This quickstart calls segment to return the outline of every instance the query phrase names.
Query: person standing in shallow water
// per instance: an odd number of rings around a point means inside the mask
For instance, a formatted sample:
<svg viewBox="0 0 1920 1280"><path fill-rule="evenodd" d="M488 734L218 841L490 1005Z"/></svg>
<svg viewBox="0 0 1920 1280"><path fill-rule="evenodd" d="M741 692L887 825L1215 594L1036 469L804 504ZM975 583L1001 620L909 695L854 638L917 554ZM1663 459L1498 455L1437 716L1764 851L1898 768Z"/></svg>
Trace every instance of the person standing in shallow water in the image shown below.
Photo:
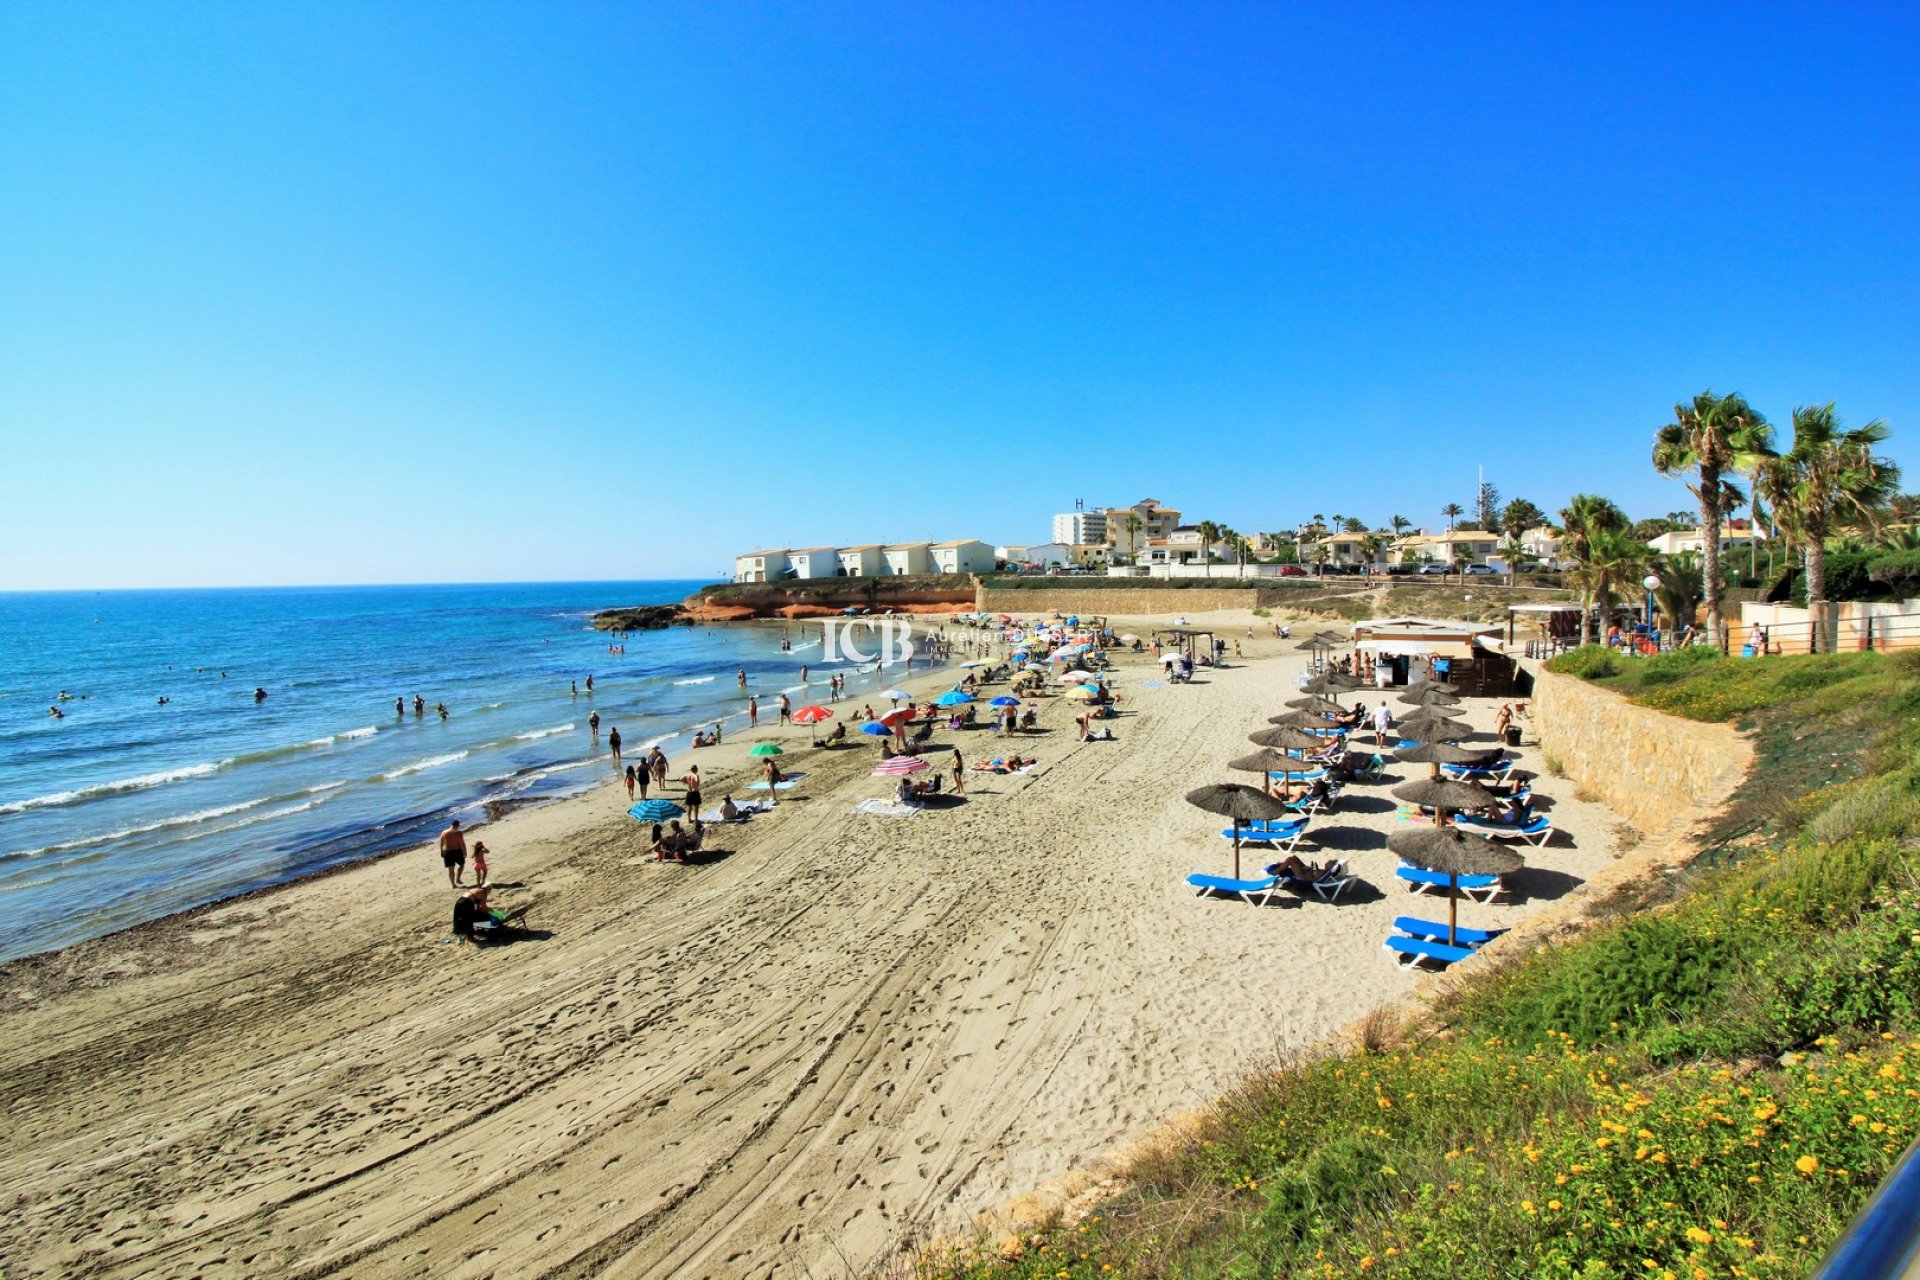
<svg viewBox="0 0 1920 1280"><path fill-rule="evenodd" d="M600 722L600 718L597 711L590 713L588 720L591 735L597 738Z"/></svg>
<svg viewBox="0 0 1920 1280"><path fill-rule="evenodd" d="M617 727L610 727L608 739L608 743L613 761L616 767L620 765L622 740Z"/></svg>

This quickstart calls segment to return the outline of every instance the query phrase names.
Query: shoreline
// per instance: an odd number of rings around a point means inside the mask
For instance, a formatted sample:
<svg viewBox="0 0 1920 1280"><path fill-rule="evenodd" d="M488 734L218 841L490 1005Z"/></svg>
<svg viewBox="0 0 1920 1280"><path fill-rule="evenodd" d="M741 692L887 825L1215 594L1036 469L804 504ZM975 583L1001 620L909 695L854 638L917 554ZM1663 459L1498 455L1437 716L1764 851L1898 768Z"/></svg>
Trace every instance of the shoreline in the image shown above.
<svg viewBox="0 0 1920 1280"><path fill-rule="evenodd" d="M55 959L77 948L119 939L195 917L224 906L252 901L277 891L325 879L430 846L410 836L380 849L310 866L290 874L78 940L0 960L0 976L14 966ZM521 813L538 811L587 799L607 783L589 778L578 785L548 795L512 796L489 802L481 793L414 816L394 815L358 829L361 833L377 831L385 824L404 820L435 826L457 816L469 833L497 825ZM705 749L695 762L704 762L708 749L724 753L736 734L769 730L765 717L759 730L747 730L743 694L740 708L661 734L630 738L628 760L657 743L676 761L682 761L693 749L688 745L695 731L718 722L724 728L721 748ZM603 735L595 735L593 753L574 762L562 761L527 767L529 773L572 771L590 773L598 762L607 759ZM795 622L778 618L702 619L700 626L746 627L786 632ZM919 691L921 681L956 669L956 664L943 662L897 684ZM763 711L777 717L777 699L784 688L776 686L762 693ZM811 685L820 685L817 671Z"/></svg>
<svg viewBox="0 0 1920 1280"><path fill-rule="evenodd" d="M1045 700L1038 733L1018 744L1042 763L1029 777L971 776L965 801L900 820L851 812L883 789L869 750L807 751L804 726L767 727L697 754L712 800L745 776L755 740L800 741L782 762L812 775L776 812L726 832L714 859L688 867L652 863L612 777L578 798L509 815L487 833L505 906L531 900L538 940L496 949L444 946L450 893L437 857L386 858L77 948L34 968L0 968L0 998L18 1032L0 1052L20 1130L3 1166L25 1212L0 1227L0 1245L25 1271L175 1272L245 1255L256 1272L484 1275L507 1257L536 1273L787 1275L825 1266L880 1267L916 1238L954 1231L1215 1097L1276 1053L1302 1052L1415 984L1378 947L1403 893L1266 909L1193 898L1184 873L1224 870L1225 848L1183 789L1225 777L1224 760L1290 691L1304 656L1273 640L1247 640L1248 658L1171 687L1143 657L1123 656L1116 743L1075 743L1068 703ZM1466 924L1506 924L1572 892L1611 859L1608 815L1543 778L1575 843L1540 855L1551 894L1512 908L1462 904ZM1370 851L1396 818L1368 787L1354 812L1316 821L1314 857L1350 856L1371 884L1392 890L1391 864ZM1279 971L1317 975L1280 1003L1247 1000ZM956 739L971 759L1002 740L978 731ZM952 683L946 669L915 674L915 693ZM85 1224L110 1218L121 1224L109 1238Z"/></svg>

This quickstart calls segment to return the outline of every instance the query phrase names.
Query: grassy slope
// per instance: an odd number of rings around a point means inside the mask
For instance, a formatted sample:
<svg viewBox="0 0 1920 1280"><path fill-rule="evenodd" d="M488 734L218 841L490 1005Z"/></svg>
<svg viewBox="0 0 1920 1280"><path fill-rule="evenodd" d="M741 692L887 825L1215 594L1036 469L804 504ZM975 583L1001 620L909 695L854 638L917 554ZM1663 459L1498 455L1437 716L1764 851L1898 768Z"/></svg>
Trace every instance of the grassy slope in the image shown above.
<svg viewBox="0 0 1920 1280"><path fill-rule="evenodd" d="M1607 664L1585 651L1560 660L1674 715L1741 722L1757 734L1757 771L1712 837L1717 847L1675 885L1651 886L1577 941L1473 974L1457 995L1393 1044L1300 1064L1248 1082L1188 1138L1136 1163L1128 1190L1084 1223L1056 1226L1021 1241L1011 1256L959 1256L926 1261L924 1274L949 1277L1244 1276L1803 1276L1920 1128L1920 905L1914 877L1920 800L1920 654L1738 660L1691 656Z"/></svg>

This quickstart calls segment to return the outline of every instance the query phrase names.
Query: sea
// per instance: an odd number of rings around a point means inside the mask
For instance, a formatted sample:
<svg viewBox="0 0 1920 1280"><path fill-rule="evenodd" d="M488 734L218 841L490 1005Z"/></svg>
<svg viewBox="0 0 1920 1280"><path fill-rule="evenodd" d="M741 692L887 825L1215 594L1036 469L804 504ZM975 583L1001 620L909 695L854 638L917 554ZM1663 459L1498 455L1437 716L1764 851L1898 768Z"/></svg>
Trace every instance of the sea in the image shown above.
<svg viewBox="0 0 1920 1280"><path fill-rule="evenodd" d="M656 581L586 583L0 593L0 920L0 961L49 950L431 838L453 816L469 823L580 792L611 774L606 735L617 726L627 754L657 743L673 757L701 726L745 727L742 669L768 716L782 691L798 706L826 702L828 674L845 674L850 696L880 691L897 672L825 662L819 623L683 626L616 636L592 629L592 614L608 607L679 602L703 583Z"/></svg>

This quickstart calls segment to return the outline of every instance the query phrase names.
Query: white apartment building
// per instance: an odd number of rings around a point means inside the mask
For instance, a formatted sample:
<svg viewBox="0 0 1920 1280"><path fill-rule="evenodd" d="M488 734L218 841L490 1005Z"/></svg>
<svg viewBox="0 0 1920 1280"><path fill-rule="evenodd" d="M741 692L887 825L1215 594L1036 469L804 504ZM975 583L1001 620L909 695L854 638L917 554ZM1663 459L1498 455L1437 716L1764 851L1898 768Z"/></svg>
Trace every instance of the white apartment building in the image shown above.
<svg viewBox="0 0 1920 1280"><path fill-rule="evenodd" d="M1053 542L1065 545L1103 543L1107 542L1108 524L1106 512L1101 510L1083 510L1056 514L1052 518L1051 536Z"/></svg>

